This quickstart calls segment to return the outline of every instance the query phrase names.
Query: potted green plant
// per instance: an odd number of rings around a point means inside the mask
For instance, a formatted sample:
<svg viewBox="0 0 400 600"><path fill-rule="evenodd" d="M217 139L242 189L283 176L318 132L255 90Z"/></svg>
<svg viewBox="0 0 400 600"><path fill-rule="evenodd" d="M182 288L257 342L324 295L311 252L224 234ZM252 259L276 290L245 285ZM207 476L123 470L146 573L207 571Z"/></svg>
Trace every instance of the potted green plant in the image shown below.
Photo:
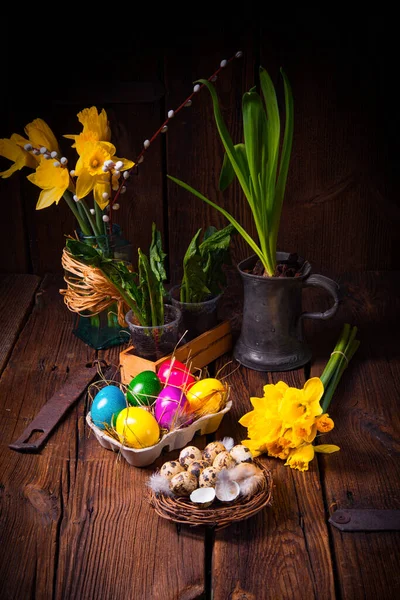
<svg viewBox="0 0 400 600"><path fill-rule="evenodd" d="M336 312L338 304L338 286L334 281L320 275L311 274L311 265L305 260L298 258L287 252L277 252L277 240L292 148L294 115L292 90L286 74L281 70L284 85L285 107L285 124L282 136L280 114L275 87L267 71L260 66L260 94L254 87L243 95L242 108L244 143L234 144L224 121L215 88L211 82L204 80L197 82L206 86L211 94L216 125L225 150L225 154L219 181L219 190L224 191L236 176L251 210L258 237L258 244L231 214L183 181L170 175L170 179L222 213L246 241L255 254L238 264L238 269L243 281L244 291L243 322L240 335L235 345L234 356L242 364L252 369L281 371L297 368L310 360L311 354L303 339L302 324L304 318L328 319ZM324 312L303 314L301 297L304 286L321 286L330 293L334 300L332 308Z"/></svg>
<svg viewBox="0 0 400 600"><path fill-rule="evenodd" d="M185 341L189 341L217 325L218 313L218 305L226 285L226 278L223 266L230 263L229 249L231 237L236 230L231 224L222 229L218 230L212 226L208 227L202 236L202 228L197 231L190 243L183 259L183 275L180 284L173 286L170 291L171 301L173 305L179 308L182 314L182 328L185 335Z"/></svg>
<svg viewBox="0 0 400 600"><path fill-rule="evenodd" d="M113 304L118 305L118 321L121 327L127 324L136 355L151 360L156 360L172 352L178 343L181 314L178 308L165 303L166 295L164 284L166 277L164 262L166 255L162 249L161 236L153 222L152 231L152 239L148 256L138 249L138 273L134 272L132 268L123 261L105 257L101 250L74 239L67 239L62 258L67 289L62 290L67 306L75 312L79 313L83 310L88 310L91 315L99 314Z"/></svg>

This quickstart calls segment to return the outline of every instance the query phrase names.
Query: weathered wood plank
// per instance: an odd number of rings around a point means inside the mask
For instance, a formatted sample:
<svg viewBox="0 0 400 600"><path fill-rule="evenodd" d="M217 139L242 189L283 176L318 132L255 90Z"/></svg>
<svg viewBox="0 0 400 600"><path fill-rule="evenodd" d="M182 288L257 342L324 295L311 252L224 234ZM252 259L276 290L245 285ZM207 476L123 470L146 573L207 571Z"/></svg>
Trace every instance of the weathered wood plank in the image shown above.
<svg viewBox="0 0 400 600"><path fill-rule="evenodd" d="M260 62L269 72L279 92L280 105L284 111L282 79L279 72L280 66L284 69L291 83L294 99L294 139L278 242L279 249L298 253L313 262L318 260L322 267L339 272L370 269L397 268L394 251L399 241L398 226L398 196L391 185L388 169L390 158L385 152L387 146L383 129L389 126L376 116L387 112L386 105L388 78L382 77L378 86L371 85L371 68L378 79L383 73L390 55L385 49L385 42L377 36L370 37L364 27L338 34L342 26L334 18L322 26L316 25L313 11L303 11L292 22L272 18L261 23L260 40ZM368 47L371 53L368 61L359 49ZM386 131L386 139L392 135Z"/></svg>
<svg viewBox="0 0 400 600"><path fill-rule="evenodd" d="M0 557L2 593L6 599L33 597L101 597L107 590L107 597L124 598L128 595L137 598L166 597L198 598L204 590L204 536L196 537L188 531L178 535L175 526L157 517L144 500L144 484L151 470L136 469L101 447L85 426L86 401L82 398L58 427L39 455L21 454L8 449L8 444L19 436L44 404L47 398L73 374L73 367L93 359L95 352L72 335L74 315L66 309L58 292L61 282L46 278L31 316L16 344L0 383L1 421L0 471L3 506L1 518L2 539L9 550Z"/></svg>
<svg viewBox="0 0 400 600"><path fill-rule="evenodd" d="M358 338L361 344L335 393L329 412L335 422L335 428L329 435L329 442L339 444L341 451L331 456L318 455L327 511L331 514L337 509L399 509L398 484L400 475L398 458L400 447L399 390L399 372L400 362L397 349L399 331L398 314L400 306L399 281L398 273L379 273L375 272L342 277L347 293L346 299L340 308L335 329L322 337L320 324L309 324L309 336L316 358L312 366L312 375L319 375L340 332L342 323L348 322L359 327ZM397 598L400 590L400 532L341 533L335 527L330 527L336 566L338 586L342 598Z"/></svg>
<svg viewBox="0 0 400 600"><path fill-rule="evenodd" d="M4 368L17 338L29 314L30 309L33 303L35 293L40 282L40 278L34 275L11 275L0 277L0 328L1 334L0 357L0 376Z"/></svg>
<svg viewBox="0 0 400 600"><path fill-rule="evenodd" d="M317 462L311 463L309 472L303 473L295 472L283 465L282 460L264 457L264 462L272 472L274 482L273 505L246 521L234 525L217 533L214 546L212 580L215 600L229 598L270 599L285 598L334 598L334 583L327 528L324 517L324 509ZM305 381L301 370L288 373L266 374L241 368L228 378L232 388L233 407L223 420L219 436L232 435L237 443L246 438L246 429L237 423L240 417L251 409L249 396L261 396L264 383L282 380L293 386L301 387Z"/></svg>

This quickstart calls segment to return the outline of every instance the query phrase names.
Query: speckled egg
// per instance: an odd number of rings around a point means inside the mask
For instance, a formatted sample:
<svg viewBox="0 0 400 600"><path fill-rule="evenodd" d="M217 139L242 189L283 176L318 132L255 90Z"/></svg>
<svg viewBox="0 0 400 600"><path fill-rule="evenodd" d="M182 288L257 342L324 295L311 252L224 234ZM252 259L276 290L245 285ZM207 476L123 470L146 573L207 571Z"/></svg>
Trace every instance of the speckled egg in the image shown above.
<svg viewBox="0 0 400 600"><path fill-rule="evenodd" d="M238 463L249 463L253 462L253 457L251 451L246 447L240 444L235 446L230 450L230 454L237 464Z"/></svg>
<svg viewBox="0 0 400 600"><path fill-rule="evenodd" d="M196 447L192 446L188 446L181 450L179 457L179 462L186 470L192 461L198 461L202 460L202 452Z"/></svg>
<svg viewBox="0 0 400 600"><path fill-rule="evenodd" d="M218 471L223 470L221 469L226 468L228 469L233 468L236 464L235 460L234 459L230 454L228 451L223 451L218 454L214 460L212 466Z"/></svg>
<svg viewBox="0 0 400 600"><path fill-rule="evenodd" d="M210 442L204 449L202 455L203 459L209 461L211 465L212 464L218 454L226 450L225 446L220 442Z"/></svg>
<svg viewBox="0 0 400 600"><path fill-rule="evenodd" d="M170 488L173 493L178 496L189 496L198 486L198 482L197 477L190 473L183 471L172 477L170 481Z"/></svg>
<svg viewBox="0 0 400 600"><path fill-rule="evenodd" d="M198 461L195 460L189 464L189 465L186 471L193 474L198 478L203 470L208 467L212 465L207 461L202 460Z"/></svg>
<svg viewBox="0 0 400 600"><path fill-rule="evenodd" d="M210 466L204 469L201 473L199 477L199 487L215 487L218 472L214 467Z"/></svg>
<svg viewBox="0 0 400 600"><path fill-rule="evenodd" d="M165 463L161 466L160 473L164 478L170 479L179 473L183 471L184 471L184 469L180 464L178 461L169 461Z"/></svg>

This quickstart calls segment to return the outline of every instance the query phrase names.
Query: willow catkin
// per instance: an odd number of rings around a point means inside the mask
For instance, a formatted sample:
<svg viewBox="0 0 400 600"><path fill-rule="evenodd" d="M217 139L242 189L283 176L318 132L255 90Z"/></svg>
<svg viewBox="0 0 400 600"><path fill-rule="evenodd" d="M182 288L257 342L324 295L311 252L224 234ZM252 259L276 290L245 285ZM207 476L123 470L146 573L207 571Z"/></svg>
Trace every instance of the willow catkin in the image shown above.
<svg viewBox="0 0 400 600"><path fill-rule="evenodd" d="M62 265L64 269L64 280L67 284L67 289L61 289L60 292L64 297L64 302L70 310L83 316L89 316L81 314L86 312L93 316L100 313L116 303L118 308L118 322L123 328L125 325L125 315L129 309L116 288L104 275L101 270L91 266L83 264L72 256L66 247L62 254Z"/></svg>

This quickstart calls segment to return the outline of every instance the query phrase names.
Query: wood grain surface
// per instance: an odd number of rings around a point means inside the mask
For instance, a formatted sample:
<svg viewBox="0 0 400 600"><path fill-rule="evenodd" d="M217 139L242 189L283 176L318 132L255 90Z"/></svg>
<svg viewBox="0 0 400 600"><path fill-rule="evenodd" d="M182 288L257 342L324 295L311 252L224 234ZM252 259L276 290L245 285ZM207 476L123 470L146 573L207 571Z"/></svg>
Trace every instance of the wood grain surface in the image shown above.
<svg viewBox="0 0 400 600"><path fill-rule="evenodd" d="M3 597L8 599L33 597L86 598L102 597L125 598L198 598L203 591L204 551L203 537L179 530L173 525L159 519L144 500L144 487L152 469L134 469L115 454L102 448L85 427L86 400L82 397L57 428L40 454L21 454L9 449L8 444L18 438L52 393L73 375L74 366L93 360L95 353L72 334L74 316L66 309L58 292L61 280L46 278L33 311L14 348L0 381L1 431L0 463L2 508L1 518L2 544L0 567Z"/></svg>
<svg viewBox="0 0 400 600"><path fill-rule="evenodd" d="M0 376L4 368L18 336L24 325L34 301L35 294L40 282L40 278L34 275L9 275L0 277L0 329L2 333L2 342L0 346Z"/></svg>
<svg viewBox="0 0 400 600"><path fill-rule="evenodd" d="M318 455L327 513L329 514L338 509L399 509L399 483L400 479L399 460L400 442L399 395L399 370L400 360L397 344L399 332L399 278L397 273L366 273L343 276L342 281L347 290L347 295L336 318L337 323L347 322L359 327L360 346L336 391L329 412L335 423L335 428L329 435L329 443L338 444L342 450L334 455ZM378 532L344 533L331 526L330 532L337 572L338 591L343 598L396 598L400 591L400 580L398 560L400 543L400 532ZM319 325L309 327L310 342L320 359L313 362L311 375L319 375L329 355Z"/></svg>

